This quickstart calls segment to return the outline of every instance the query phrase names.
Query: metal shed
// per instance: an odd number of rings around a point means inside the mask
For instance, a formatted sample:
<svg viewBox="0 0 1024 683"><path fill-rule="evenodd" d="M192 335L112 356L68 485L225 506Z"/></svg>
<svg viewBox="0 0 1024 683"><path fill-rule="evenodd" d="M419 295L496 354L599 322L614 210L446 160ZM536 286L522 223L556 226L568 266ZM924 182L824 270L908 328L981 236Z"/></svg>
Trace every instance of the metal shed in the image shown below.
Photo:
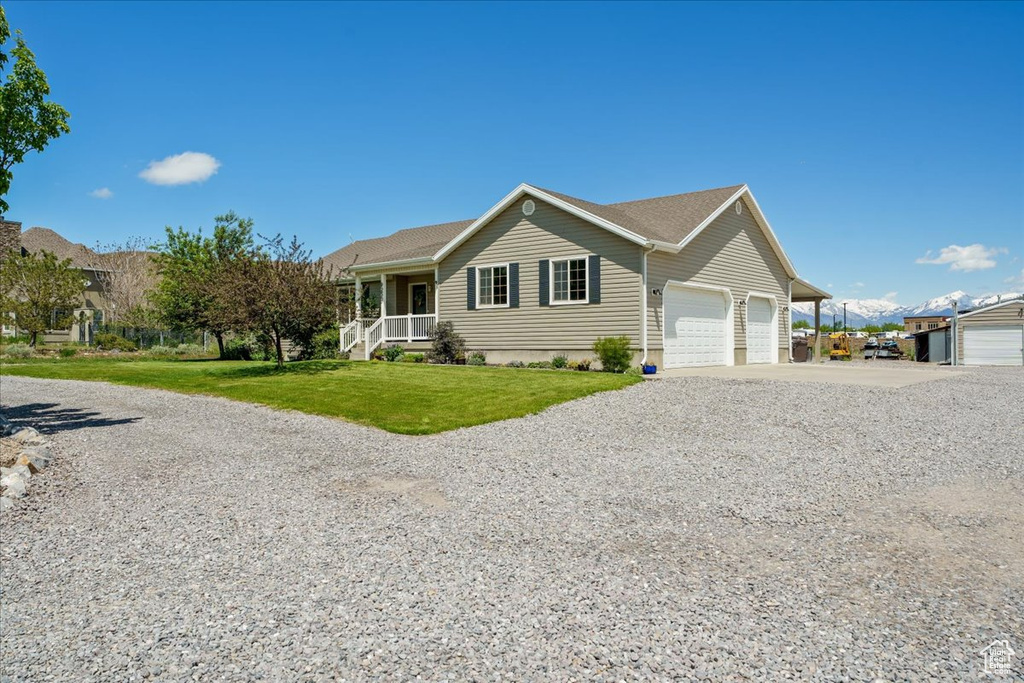
<svg viewBox="0 0 1024 683"><path fill-rule="evenodd" d="M915 346L915 357L918 362L940 363L950 363L952 358L952 338L951 329L949 325L932 330L926 330L914 334Z"/></svg>

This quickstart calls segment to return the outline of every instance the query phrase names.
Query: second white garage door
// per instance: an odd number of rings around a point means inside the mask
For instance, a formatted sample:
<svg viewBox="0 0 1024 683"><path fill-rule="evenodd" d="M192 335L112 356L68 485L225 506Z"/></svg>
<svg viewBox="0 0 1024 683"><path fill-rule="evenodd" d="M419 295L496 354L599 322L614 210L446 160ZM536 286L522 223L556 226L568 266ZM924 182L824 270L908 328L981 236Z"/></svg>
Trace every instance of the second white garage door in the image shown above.
<svg viewBox="0 0 1024 683"><path fill-rule="evenodd" d="M728 293L720 291L701 289L668 284L663 294L665 325L664 330L664 363L666 368L718 365L727 365L728 355L732 351L728 344L731 321L729 316Z"/></svg>
<svg viewBox="0 0 1024 683"><path fill-rule="evenodd" d="M773 330L775 322L772 302L767 298L753 295L748 298L746 309L746 342L747 346L746 363L751 364L777 363L776 345L774 338Z"/></svg>
<svg viewBox="0 0 1024 683"><path fill-rule="evenodd" d="M1008 365L1021 366L1024 362L1024 325L1001 325L969 326L965 325L963 339L963 356L965 365Z"/></svg>

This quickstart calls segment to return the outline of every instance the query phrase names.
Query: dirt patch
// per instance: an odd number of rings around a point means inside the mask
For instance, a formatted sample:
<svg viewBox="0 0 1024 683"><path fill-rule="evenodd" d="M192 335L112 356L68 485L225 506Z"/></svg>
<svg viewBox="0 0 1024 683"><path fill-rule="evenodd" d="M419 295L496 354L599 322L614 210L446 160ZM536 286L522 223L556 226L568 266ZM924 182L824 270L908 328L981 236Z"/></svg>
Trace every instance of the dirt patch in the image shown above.
<svg viewBox="0 0 1024 683"><path fill-rule="evenodd" d="M446 508L451 505L435 480L398 477L391 478L372 478L356 481L347 481L339 484L339 490L346 493L361 494L373 494L411 499L432 508Z"/></svg>
<svg viewBox="0 0 1024 683"><path fill-rule="evenodd" d="M21 445L12 439L8 438L0 438L0 466L5 467L9 467L13 466L20 451Z"/></svg>

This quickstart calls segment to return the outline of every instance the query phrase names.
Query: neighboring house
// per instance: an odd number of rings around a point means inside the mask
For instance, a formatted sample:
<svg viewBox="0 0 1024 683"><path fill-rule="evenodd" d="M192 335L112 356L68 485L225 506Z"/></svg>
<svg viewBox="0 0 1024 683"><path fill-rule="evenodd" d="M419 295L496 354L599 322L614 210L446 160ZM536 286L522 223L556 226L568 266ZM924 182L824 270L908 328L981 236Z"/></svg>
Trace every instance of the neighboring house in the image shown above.
<svg viewBox="0 0 1024 683"><path fill-rule="evenodd" d="M1011 299L960 314L956 320L956 343L958 363L966 365L1006 365L1019 366L1024 365L1024 299Z"/></svg>
<svg viewBox="0 0 1024 683"><path fill-rule="evenodd" d="M470 349L485 351L489 362L548 360L557 353L576 358L593 356L592 345L598 337L626 335L642 361L665 367L785 362L790 355L791 300L820 301L831 296L800 279L746 185L650 199L601 205L522 183L478 219L403 230L386 237L354 242L322 259L340 275L339 284L352 288L357 305L356 317L342 329L342 347L366 358L382 344L424 342L438 319L451 321Z"/></svg>
<svg viewBox="0 0 1024 683"><path fill-rule="evenodd" d="M949 316L932 316L908 316L904 317L904 331L912 334L917 332L937 329L949 322Z"/></svg>
<svg viewBox="0 0 1024 683"><path fill-rule="evenodd" d="M59 259L70 259L75 267L82 269L87 283L82 299L73 310L74 321L69 329L50 329L45 332L42 341L47 343L72 342L91 343L93 324L102 324L107 308L107 303L101 291L101 284L92 265L97 254L83 245L71 242L52 230L40 227L34 227L20 233L21 223L5 220L3 230L9 234L15 230L19 233L19 246L23 255L43 251L51 252ZM13 326L4 326L4 335L14 335ZM54 311L54 320L64 313L59 311Z"/></svg>

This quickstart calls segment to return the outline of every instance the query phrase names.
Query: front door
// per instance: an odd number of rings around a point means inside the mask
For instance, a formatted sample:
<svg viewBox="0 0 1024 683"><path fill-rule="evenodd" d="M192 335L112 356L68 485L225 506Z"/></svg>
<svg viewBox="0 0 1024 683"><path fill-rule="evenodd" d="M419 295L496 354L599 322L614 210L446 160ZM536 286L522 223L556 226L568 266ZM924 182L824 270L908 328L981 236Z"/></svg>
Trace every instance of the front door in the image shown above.
<svg viewBox="0 0 1024 683"><path fill-rule="evenodd" d="M414 315L424 315L428 313L427 302L427 283L411 284L411 313Z"/></svg>

